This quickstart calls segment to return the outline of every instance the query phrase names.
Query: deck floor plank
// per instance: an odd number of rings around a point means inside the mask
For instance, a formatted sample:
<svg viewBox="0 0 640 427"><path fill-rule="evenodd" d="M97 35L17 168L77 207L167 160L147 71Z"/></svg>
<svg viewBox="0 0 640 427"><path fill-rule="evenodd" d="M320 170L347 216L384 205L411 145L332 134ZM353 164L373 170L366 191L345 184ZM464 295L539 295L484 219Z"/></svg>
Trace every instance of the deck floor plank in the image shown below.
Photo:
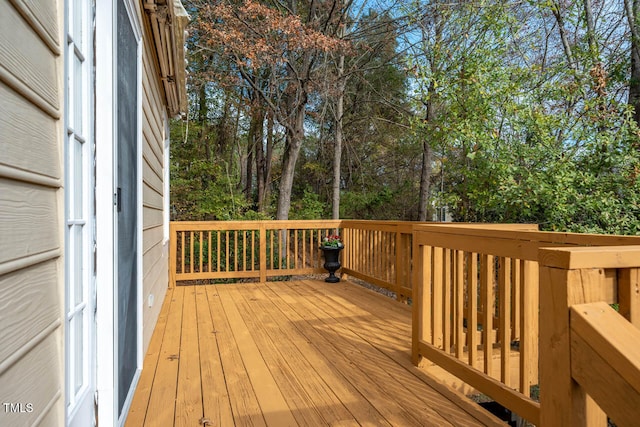
<svg viewBox="0 0 640 427"><path fill-rule="evenodd" d="M145 421L145 425L173 425L175 418L175 405L180 349L184 292L184 288L174 288L172 295L171 309L168 317L164 337L154 379ZM143 365L143 376L147 374Z"/></svg>
<svg viewBox="0 0 640 427"><path fill-rule="evenodd" d="M234 287L231 292L235 300L243 310L243 315L251 329L253 335L260 347L264 358L292 408L295 408L294 415L300 425L332 425L337 422L351 418L349 414L340 401L317 373L312 365L300 350L299 345L303 338L298 334L293 334L287 323L286 318L278 317L271 314L277 310L270 301L247 287Z"/></svg>
<svg viewBox="0 0 640 427"><path fill-rule="evenodd" d="M263 426L267 425L250 380L232 331L230 323L226 316L219 292L222 286L206 286L210 312L216 333L226 384L233 413L234 425L239 426Z"/></svg>
<svg viewBox="0 0 640 427"><path fill-rule="evenodd" d="M179 365L176 400L175 427L185 427L198 425L203 416L200 362L200 354L198 336L195 287L191 287L184 290L183 318L181 335Z"/></svg>
<svg viewBox="0 0 640 427"><path fill-rule="evenodd" d="M218 290L226 315L233 327L233 333L240 353L265 419L268 425L280 426L285 427L298 425L292 412L283 396L273 375L262 356L261 351L244 320L230 292L232 286L220 286Z"/></svg>
<svg viewBox="0 0 640 427"><path fill-rule="evenodd" d="M410 359L410 353L406 352L407 340L411 340L411 332L410 323L401 326L396 333L380 334L380 330L384 329L390 318L398 315L411 316L411 310L409 306L402 304L388 304L385 296L376 292L357 286L350 286L347 282L341 286L328 288L317 281L309 280L303 282L311 287L317 292L346 307L349 312L360 309L365 309L379 318L382 322L377 324L372 323L359 326L358 329L370 331L370 340L377 341L379 349L392 358L402 367L415 376L421 382L429 385L435 393L445 397L453 403L453 410L457 415L454 419L454 423L459 416L460 408L462 408L485 425L492 425L496 424L496 418L491 414L477 405L469 405L466 396L444 384L424 371L415 367ZM440 412L445 411L449 405L444 405L435 407ZM346 304L347 300L352 304ZM404 335L399 331L404 331Z"/></svg>
<svg viewBox="0 0 640 427"><path fill-rule="evenodd" d="M345 374L336 362L337 358L344 358L343 354L329 353L331 342L325 340L323 336L317 334L314 326L301 317L291 305L291 299L286 294L286 288L278 289L277 294L267 285L259 290L270 297L287 320L288 324L302 337L298 345L305 356L314 366L324 382L331 386L335 395L339 398L350 413L361 425L372 426L390 425L375 407L363 397L359 390L353 386L350 380L350 373ZM309 338L314 337L315 341Z"/></svg>
<svg viewBox="0 0 640 427"><path fill-rule="evenodd" d="M230 426L234 424L230 400L225 379L217 338L217 332L214 327L209 307L206 288L202 287L196 287L196 308L198 323L198 334L200 354L200 364L202 383L203 421L209 422L211 426Z"/></svg>
<svg viewBox="0 0 640 427"><path fill-rule="evenodd" d="M173 288L167 290L163 304L146 354L144 360L144 366L150 366L153 371L141 376L131 405L125 426L132 427L143 425L148 406L160 354L167 323L167 319L171 308L173 297Z"/></svg>
<svg viewBox="0 0 640 427"><path fill-rule="evenodd" d="M356 304L339 297L343 294L342 290L351 291L348 286L326 292L325 288L312 281L304 281L305 286L298 287L299 292L304 292L308 295L323 295L328 298L315 299L325 306L324 310L337 310L340 316L354 315L354 321L348 324L352 333L378 350L379 355L383 355L394 362L387 365L385 371L397 378L402 378L402 385L411 389L423 389L421 393L415 395L423 404L427 404L440 396L440 388L436 389L430 388L424 389L424 383L433 384L424 380L426 379L424 372L414 366L410 360L410 354L406 352L406 342L411 340L411 332L404 327L395 329L396 333L383 334L379 333L388 323L386 319L389 311L379 304ZM455 423L464 421L464 416L461 417L460 407L451 402L445 401L433 409L447 419ZM485 411L472 405L469 409L474 416L483 416ZM378 298L385 298L375 293L371 301L375 303ZM414 375L406 376L407 371ZM467 399L461 396L457 397Z"/></svg>
<svg viewBox="0 0 640 427"><path fill-rule="evenodd" d="M403 386L402 382L406 381L406 375L402 375L399 379L392 371L397 365L368 343L359 337L340 320L346 317L369 319L373 317L362 312L354 313L344 313L322 298L317 298L317 294L305 284L290 284L298 294L295 300L299 309L316 314L316 318L310 321L318 324L316 330L330 341L337 351L346 351L350 356L350 367L353 371L351 376L354 380L354 384L361 392L387 419L391 425L422 426L451 426L450 422L436 412L417 397L413 391ZM406 408L415 408L420 410L412 410ZM356 370L361 372L355 375Z"/></svg>
<svg viewBox="0 0 640 427"><path fill-rule="evenodd" d="M505 425L458 393L448 388L410 363L411 313L407 307L349 283L331 284L310 280L255 284L180 286L173 290L165 324L158 322L158 328L164 328L161 344L150 345L139 387L136 393L127 426L180 426L184 411L194 415L188 425L228 426L383 426L444 426ZM140 417L145 399L149 399L146 416ZM180 354L179 364L172 356Z"/></svg>

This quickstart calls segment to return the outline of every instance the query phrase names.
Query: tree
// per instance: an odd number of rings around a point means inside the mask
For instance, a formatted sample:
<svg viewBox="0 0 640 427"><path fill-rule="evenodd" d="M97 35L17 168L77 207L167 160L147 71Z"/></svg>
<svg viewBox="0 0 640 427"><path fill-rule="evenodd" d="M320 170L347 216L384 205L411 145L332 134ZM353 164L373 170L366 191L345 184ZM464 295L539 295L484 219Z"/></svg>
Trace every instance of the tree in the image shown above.
<svg viewBox="0 0 640 427"><path fill-rule="evenodd" d="M338 39L334 38L337 2L292 1L284 2L275 2L270 6L251 0L238 3L221 1L202 5L196 26L208 36L202 45L226 58L234 66L236 83L245 85L250 88L285 130L286 136L276 214L276 219L288 219L291 202L291 192L296 164L305 136L305 118L310 95L313 90L321 54L344 47Z"/></svg>

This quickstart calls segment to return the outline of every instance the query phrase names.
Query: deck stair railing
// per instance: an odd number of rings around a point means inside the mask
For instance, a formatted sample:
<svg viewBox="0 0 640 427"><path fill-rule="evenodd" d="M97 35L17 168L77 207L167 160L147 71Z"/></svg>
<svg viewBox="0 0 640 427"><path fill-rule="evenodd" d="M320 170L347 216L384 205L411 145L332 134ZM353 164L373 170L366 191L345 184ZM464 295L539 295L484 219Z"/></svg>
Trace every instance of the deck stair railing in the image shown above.
<svg viewBox="0 0 640 427"><path fill-rule="evenodd" d="M628 245L640 243L640 237L631 237L539 232L530 226L497 229L492 224L479 228L452 224L448 226L423 225L414 227L413 240L414 244L413 343L413 358L416 365L429 360L534 424L540 425L540 404L531 398L532 386L540 384L538 372L538 332L540 328L538 250L545 247ZM540 394L546 393L541 385Z"/></svg>

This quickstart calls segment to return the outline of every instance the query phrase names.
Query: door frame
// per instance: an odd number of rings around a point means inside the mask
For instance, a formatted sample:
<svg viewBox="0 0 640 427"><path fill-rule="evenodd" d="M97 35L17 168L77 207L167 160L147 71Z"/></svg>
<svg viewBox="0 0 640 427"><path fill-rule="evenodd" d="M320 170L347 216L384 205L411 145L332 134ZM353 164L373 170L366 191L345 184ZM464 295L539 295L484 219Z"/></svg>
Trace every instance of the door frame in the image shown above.
<svg viewBox="0 0 640 427"><path fill-rule="evenodd" d="M96 2L95 53L96 58L95 87L96 106L95 110L96 146L96 235L97 257L96 262L97 278L96 282L97 302L96 329L97 343L96 348L98 417L100 425L119 426L124 424L140 375L143 360L142 273L142 236L143 218L142 195L142 50L143 44L139 10L133 0L118 0L114 2ZM117 1L123 1L128 10L133 30L138 41L137 64L137 165L138 169L136 181L137 189L137 286L137 369L129 394L122 410L122 417L118 412L118 377L117 316L118 311L117 290L117 208L116 204L117 174L117 60Z"/></svg>
<svg viewBox="0 0 640 427"><path fill-rule="evenodd" d="M64 46L64 121L63 130L65 191L64 196L64 239L65 243L64 282L64 309L65 317L64 340L65 362L64 376L65 392L65 424L86 426L88 421L95 422L96 367L94 362L96 355L96 325L95 320L96 274L94 257L95 229L95 136L93 119L94 105L94 85L92 25L95 11L92 3L68 1L64 2L64 31L66 42ZM74 313L72 323L82 315L82 358L78 359L74 343L78 329L68 321L73 307L83 305L83 314ZM77 227L79 220L84 223L82 231L82 243L79 247L70 235L69 227ZM83 385L79 393L75 393L74 387L69 380L75 381L75 372L79 363L82 370ZM75 282L81 279L82 297L79 305L77 302ZM76 268L77 250L81 250L80 271ZM81 213L78 218L76 204L81 201ZM79 75L76 62L79 58L82 62ZM75 147L81 142L80 152ZM81 164L76 157L79 153L81 157ZM80 28L75 28L75 24L80 24ZM68 407L73 401L73 408Z"/></svg>

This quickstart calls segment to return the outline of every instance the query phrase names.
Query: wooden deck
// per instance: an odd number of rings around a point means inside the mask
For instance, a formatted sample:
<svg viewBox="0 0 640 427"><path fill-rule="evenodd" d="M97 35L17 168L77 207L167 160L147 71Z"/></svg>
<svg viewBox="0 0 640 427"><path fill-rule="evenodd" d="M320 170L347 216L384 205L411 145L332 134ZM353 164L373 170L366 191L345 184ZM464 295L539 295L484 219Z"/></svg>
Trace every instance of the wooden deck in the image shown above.
<svg viewBox="0 0 640 427"><path fill-rule="evenodd" d="M303 280L260 284L181 286L169 290L146 357L142 374L128 417L126 426L294 426L438 426L503 425L499 420L460 394L439 383L411 364L411 312L409 307L350 283L329 284L319 281Z"/></svg>

